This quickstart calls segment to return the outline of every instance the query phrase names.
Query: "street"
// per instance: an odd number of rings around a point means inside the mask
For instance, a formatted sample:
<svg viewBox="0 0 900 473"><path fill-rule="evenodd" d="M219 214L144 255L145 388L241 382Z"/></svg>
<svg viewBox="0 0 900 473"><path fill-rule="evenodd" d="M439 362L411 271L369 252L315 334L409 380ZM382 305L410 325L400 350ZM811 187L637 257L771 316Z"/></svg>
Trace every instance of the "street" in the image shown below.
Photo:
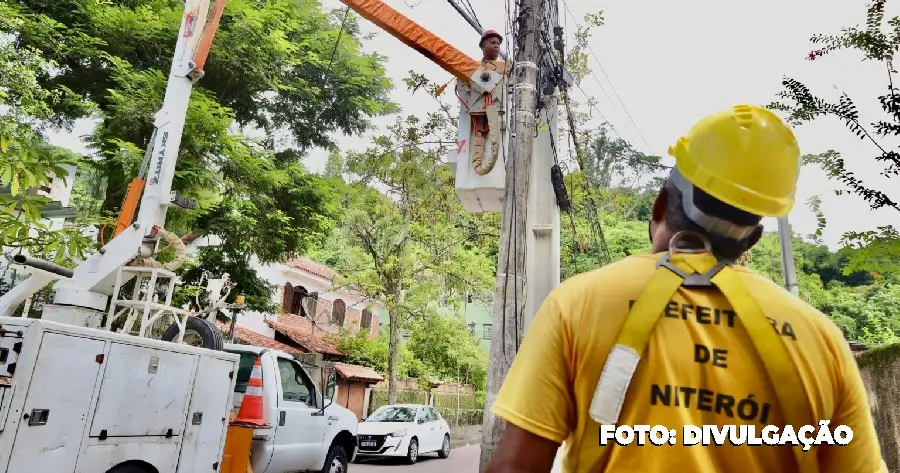
<svg viewBox="0 0 900 473"><path fill-rule="evenodd" d="M404 463L403 459L390 459L368 460L360 464L353 464L349 466L349 472L357 473L397 472L403 470L418 473L477 473L480 451L480 445L471 445L451 450L450 456L446 459L439 459L435 453L423 454L415 465L409 465Z"/></svg>

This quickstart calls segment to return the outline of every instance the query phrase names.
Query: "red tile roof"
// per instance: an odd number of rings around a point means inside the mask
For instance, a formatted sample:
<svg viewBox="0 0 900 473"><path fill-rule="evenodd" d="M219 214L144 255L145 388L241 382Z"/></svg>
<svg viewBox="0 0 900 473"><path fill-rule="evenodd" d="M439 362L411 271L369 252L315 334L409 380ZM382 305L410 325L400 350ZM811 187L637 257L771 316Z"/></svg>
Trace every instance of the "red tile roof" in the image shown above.
<svg viewBox="0 0 900 473"><path fill-rule="evenodd" d="M302 350L297 349L276 341L245 327L235 326L235 339L240 340L251 345L260 347L281 350L291 355ZM230 325L226 323L216 322L216 324L225 334L229 333Z"/></svg>
<svg viewBox="0 0 900 473"><path fill-rule="evenodd" d="M298 257L283 264L296 269L299 269L331 281L337 276L341 276L336 271L324 265L311 260L306 257Z"/></svg>
<svg viewBox="0 0 900 473"><path fill-rule="evenodd" d="M384 380L384 378L375 371L367 367L356 365L337 362L334 362L333 365L338 374L343 378L349 380L376 383Z"/></svg>
<svg viewBox="0 0 900 473"><path fill-rule="evenodd" d="M328 355L345 355L341 352L327 340L327 336L332 334L325 331L320 327L314 327L312 323L307 318L291 314L279 314L277 323L267 319L266 323L289 338L312 352Z"/></svg>

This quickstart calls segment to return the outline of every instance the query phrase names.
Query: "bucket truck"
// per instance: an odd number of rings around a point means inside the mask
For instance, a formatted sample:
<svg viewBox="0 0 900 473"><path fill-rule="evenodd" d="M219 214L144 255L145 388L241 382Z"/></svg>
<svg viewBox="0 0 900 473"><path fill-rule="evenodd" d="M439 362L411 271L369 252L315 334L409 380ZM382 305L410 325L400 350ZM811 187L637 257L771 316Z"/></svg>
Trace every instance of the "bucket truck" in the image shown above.
<svg viewBox="0 0 900 473"><path fill-rule="evenodd" d="M284 473L296 471L345 471L355 452L358 421L352 412L331 403L300 364L287 353L244 345L222 345L222 336L210 322L169 305L176 282L174 271L184 255L164 265L151 258L161 238L181 252L180 239L163 228L167 209L173 205L191 206L191 202L170 190L192 85L203 76L203 66L227 0L186 0L163 106L155 118L155 129L142 175L132 183L114 238L73 270L26 256L15 256L14 263L32 274L0 299L0 473L185 473L225 471L233 458L223 454L230 418L241 406L254 363L260 361L262 411L267 425L254 430L251 465L257 473ZM149 338L152 324L166 316L176 318L175 331L168 337L182 342L186 329L200 333L204 347L212 342L219 351ZM54 303L45 305L40 319L10 316L25 299L56 280ZM114 320L128 313L124 334L111 331ZM133 295L124 298L118 293L129 280L134 282ZM143 186L143 196L136 220L131 219ZM224 288L214 280L209 287L215 294ZM138 336L127 335L136 323Z"/></svg>
<svg viewBox="0 0 900 473"><path fill-rule="evenodd" d="M170 305L177 280L174 270L185 260L180 238L163 228L169 206L193 207L193 203L171 189L192 87L199 79L227 0L186 0L163 106L154 118L154 131L140 176L131 183L113 238L72 270L21 254L12 261L31 275L0 298L0 473L184 473L221 470L228 420L239 406L255 359L261 360L263 410L268 425L253 432L252 465L256 473L285 473L295 471L345 471L356 450L356 415L330 402L302 366L285 353L244 345L225 345L213 322ZM459 78L456 92L461 101L459 143L450 160L456 168L458 194L466 207L475 211L498 211L504 191L504 146L483 142L484 150L498 149L491 169L477 163L486 157L470 155L473 117L489 103L505 104L505 75L489 70L378 0L342 0L346 5ZM12 317L16 309L33 294L53 282L55 291L53 303L45 305L40 319ZM167 341L151 339L153 325L165 317L175 318L175 330L168 330ZM153 259L162 240L177 250L174 261L164 264ZM182 343L191 331L201 340L197 347ZM112 330L113 324L127 314L122 334ZM120 293L128 282L135 288L127 297ZM491 139L506 139L494 132Z"/></svg>

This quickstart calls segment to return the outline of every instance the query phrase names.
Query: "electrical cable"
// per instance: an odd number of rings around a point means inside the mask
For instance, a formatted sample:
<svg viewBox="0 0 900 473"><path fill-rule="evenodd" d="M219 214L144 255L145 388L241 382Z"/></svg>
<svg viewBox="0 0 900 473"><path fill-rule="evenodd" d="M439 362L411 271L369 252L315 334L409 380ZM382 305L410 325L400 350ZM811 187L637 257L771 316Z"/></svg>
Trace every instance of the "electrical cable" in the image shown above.
<svg viewBox="0 0 900 473"><path fill-rule="evenodd" d="M609 76L603 67L598 57L594 52L590 45L586 43L586 48L596 63L601 73L605 77L618 101L632 125L638 134L650 154L654 154L652 148L648 143L640 129L636 124L633 118L617 91ZM567 1L563 0L563 4L566 11L572 18L576 25L576 26L580 26L577 19L574 15L569 7ZM599 83L599 80L593 72L591 73L601 86L601 90L603 89L602 84Z"/></svg>

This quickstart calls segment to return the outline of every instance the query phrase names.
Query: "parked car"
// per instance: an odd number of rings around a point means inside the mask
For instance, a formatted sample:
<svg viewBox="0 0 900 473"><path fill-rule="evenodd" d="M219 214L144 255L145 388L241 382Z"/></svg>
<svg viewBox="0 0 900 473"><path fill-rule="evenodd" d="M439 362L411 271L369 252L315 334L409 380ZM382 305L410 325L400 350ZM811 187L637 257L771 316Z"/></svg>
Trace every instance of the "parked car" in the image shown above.
<svg viewBox="0 0 900 473"><path fill-rule="evenodd" d="M409 464L416 464L420 454L436 452L440 458L445 459L450 455L450 429L448 424L434 407L420 404L397 404L382 406L365 419L358 425L358 439L357 460L367 457L405 457Z"/></svg>

